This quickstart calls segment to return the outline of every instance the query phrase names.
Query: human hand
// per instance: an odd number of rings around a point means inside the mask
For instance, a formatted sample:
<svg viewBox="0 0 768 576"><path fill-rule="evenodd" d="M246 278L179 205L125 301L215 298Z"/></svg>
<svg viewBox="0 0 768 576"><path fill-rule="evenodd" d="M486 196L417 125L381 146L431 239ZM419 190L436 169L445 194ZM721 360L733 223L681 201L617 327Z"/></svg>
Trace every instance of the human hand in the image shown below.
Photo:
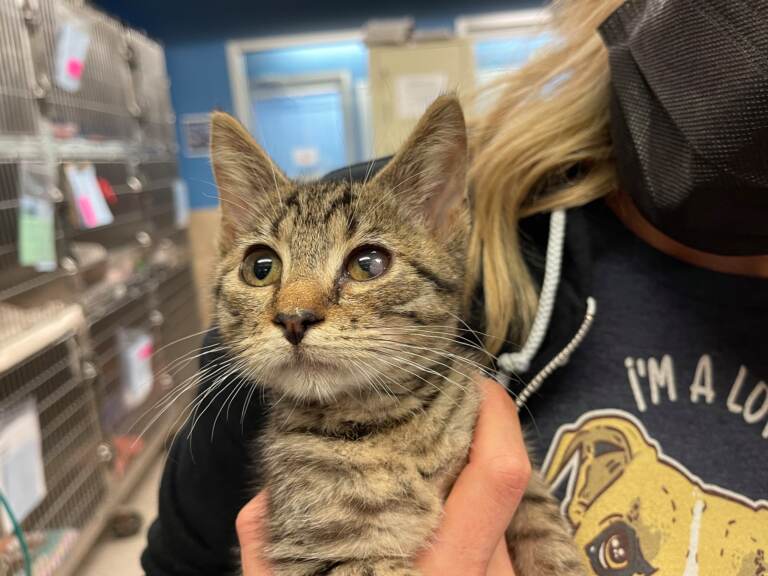
<svg viewBox="0 0 768 576"><path fill-rule="evenodd" d="M456 481L446 501L442 521L430 545L417 558L416 564L423 576L515 576L506 545L505 532L528 484L531 468L523 440L515 404L499 384L490 380L484 380L479 383L484 394L468 462ZM267 502L265 494L261 493L249 502L238 515L236 526L241 548L243 576L273 576L263 553L266 540L265 525Z"/></svg>

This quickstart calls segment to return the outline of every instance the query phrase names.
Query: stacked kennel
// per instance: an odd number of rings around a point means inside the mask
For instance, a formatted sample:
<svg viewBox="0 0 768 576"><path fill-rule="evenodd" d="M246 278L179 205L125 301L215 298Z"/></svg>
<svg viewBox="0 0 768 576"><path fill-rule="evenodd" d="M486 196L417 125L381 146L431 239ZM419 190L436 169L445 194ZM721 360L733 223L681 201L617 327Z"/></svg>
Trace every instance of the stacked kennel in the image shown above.
<svg viewBox="0 0 768 576"><path fill-rule="evenodd" d="M81 2L61 0L0 0L0 490L19 523L31 554L32 574L76 574L79 564L115 510L168 439L185 397L165 408L164 400L194 375L194 363L181 361L199 347L199 328L185 225L185 211L176 170L174 122L163 50L157 43ZM8 511L0 508L0 574L24 574L23 558Z"/></svg>

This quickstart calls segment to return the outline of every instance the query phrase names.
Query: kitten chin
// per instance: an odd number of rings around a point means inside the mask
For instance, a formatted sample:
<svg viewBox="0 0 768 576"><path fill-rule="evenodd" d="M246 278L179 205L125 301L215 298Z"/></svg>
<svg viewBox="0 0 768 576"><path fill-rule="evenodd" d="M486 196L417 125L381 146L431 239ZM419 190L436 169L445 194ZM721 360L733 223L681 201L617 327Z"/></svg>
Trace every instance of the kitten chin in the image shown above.
<svg viewBox="0 0 768 576"><path fill-rule="evenodd" d="M342 397L364 390L368 385L361 375L331 363L314 363L309 360L302 363L288 364L274 371L273 375L265 379L262 384L271 390L278 398L282 396L293 401L317 403L323 404L336 402Z"/></svg>

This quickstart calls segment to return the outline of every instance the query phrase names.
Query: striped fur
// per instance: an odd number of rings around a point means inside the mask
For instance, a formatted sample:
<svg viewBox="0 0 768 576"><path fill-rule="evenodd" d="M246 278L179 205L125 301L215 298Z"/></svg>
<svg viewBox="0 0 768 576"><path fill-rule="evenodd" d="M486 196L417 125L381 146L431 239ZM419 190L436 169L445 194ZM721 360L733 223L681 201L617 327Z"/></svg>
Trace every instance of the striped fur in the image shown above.
<svg viewBox="0 0 768 576"><path fill-rule="evenodd" d="M465 194L467 151L463 115L455 97L443 97L433 104L399 154L379 175L367 182L299 183L288 181L235 121L222 113L213 116L212 157L222 203L221 253L216 282L216 316L223 336L234 357L234 365L267 392L272 401L269 423L258 448L269 499L269 557L277 576L415 576L412 558L426 544L440 521L443 500L466 460L480 399L472 378L486 358L460 318L465 287L465 262L469 223ZM564 521L540 480L535 479L507 535L519 576L577 576L583 572ZM278 283L257 289L241 281L239 268L248 248L267 244L281 257L283 269ZM344 275L344 262L352 250L362 245L377 245L391 252L391 266L379 279L356 283ZM273 320L277 314L308 308L324 320L310 329L298 347L287 342Z"/></svg>

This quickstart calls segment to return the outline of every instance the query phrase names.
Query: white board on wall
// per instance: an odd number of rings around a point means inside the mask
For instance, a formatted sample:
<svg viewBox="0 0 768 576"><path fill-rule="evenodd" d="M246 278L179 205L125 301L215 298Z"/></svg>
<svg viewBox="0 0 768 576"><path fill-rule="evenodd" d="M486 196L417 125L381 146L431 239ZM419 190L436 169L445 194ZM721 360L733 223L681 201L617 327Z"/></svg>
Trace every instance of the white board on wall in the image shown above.
<svg viewBox="0 0 768 576"><path fill-rule="evenodd" d="M439 96L447 91L449 86L449 77L443 73L436 72L434 73L408 74L400 74L394 78L396 114L401 119L418 119L432 102Z"/></svg>

